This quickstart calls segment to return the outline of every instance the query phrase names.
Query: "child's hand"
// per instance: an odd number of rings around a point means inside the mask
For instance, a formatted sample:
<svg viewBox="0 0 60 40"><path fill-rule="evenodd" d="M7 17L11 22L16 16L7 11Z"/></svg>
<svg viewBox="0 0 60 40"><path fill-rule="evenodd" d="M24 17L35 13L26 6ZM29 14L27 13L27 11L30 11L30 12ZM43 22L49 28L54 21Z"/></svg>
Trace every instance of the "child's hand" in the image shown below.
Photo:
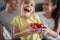
<svg viewBox="0 0 60 40"><path fill-rule="evenodd" d="M29 28L24 31L24 32L29 35L30 34L32 34L37 33L36 29Z"/></svg>

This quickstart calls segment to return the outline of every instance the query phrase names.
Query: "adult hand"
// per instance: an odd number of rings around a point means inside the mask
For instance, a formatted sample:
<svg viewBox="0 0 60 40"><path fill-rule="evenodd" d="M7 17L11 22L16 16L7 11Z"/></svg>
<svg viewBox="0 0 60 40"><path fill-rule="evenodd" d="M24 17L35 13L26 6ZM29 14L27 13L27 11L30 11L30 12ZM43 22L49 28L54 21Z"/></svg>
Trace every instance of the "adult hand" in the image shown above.
<svg viewBox="0 0 60 40"><path fill-rule="evenodd" d="M46 35L49 31L49 30L48 26L44 25L42 25L43 28L41 30L43 35Z"/></svg>

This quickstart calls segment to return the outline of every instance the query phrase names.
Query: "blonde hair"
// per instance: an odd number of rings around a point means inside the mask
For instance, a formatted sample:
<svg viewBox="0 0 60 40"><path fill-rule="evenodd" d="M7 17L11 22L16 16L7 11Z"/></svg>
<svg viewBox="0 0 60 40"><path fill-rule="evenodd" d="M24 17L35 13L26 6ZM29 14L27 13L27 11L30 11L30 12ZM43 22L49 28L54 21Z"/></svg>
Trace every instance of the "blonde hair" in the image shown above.
<svg viewBox="0 0 60 40"><path fill-rule="evenodd" d="M23 2L24 1L26 0L20 0L20 6ZM30 0L30 1L31 1L32 0ZM35 1L34 2L35 4Z"/></svg>

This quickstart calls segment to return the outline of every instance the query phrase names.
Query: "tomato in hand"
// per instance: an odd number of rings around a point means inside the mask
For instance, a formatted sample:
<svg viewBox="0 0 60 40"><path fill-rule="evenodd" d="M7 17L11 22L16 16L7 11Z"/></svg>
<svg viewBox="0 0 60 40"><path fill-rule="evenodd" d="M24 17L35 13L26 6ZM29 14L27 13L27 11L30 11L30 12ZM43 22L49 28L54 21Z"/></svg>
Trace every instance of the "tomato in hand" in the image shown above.
<svg viewBox="0 0 60 40"><path fill-rule="evenodd" d="M42 25L43 24L35 23L31 23L30 26L35 29L42 28L41 24Z"/></svg>

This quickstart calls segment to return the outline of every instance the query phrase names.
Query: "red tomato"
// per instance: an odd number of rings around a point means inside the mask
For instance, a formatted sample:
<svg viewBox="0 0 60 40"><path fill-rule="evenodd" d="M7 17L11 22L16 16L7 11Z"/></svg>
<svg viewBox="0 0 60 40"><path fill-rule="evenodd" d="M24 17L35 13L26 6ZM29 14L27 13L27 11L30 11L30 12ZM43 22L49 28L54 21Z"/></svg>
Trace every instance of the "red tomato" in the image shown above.
<svg viewBox="0 0 60 40"><path fill-rule="evenodd" d="M38 27L33 23L29 24L31 25L31 27L36 29Z"/></svg>
<svg viewBox="0 0 60 40"><path fill-rule="evenodd" d="M31 27L37 29L38 28L42 28L41 24L42 25L43 24L35 23L31 23L31 25L30 23Z"/></svg>
<svg viewBox="0 0 60 40"><path fill-rule="evenodd" d="M38 28L42 28L42 25L41 27L42 24L37 24L38 26Z"/></svg>

